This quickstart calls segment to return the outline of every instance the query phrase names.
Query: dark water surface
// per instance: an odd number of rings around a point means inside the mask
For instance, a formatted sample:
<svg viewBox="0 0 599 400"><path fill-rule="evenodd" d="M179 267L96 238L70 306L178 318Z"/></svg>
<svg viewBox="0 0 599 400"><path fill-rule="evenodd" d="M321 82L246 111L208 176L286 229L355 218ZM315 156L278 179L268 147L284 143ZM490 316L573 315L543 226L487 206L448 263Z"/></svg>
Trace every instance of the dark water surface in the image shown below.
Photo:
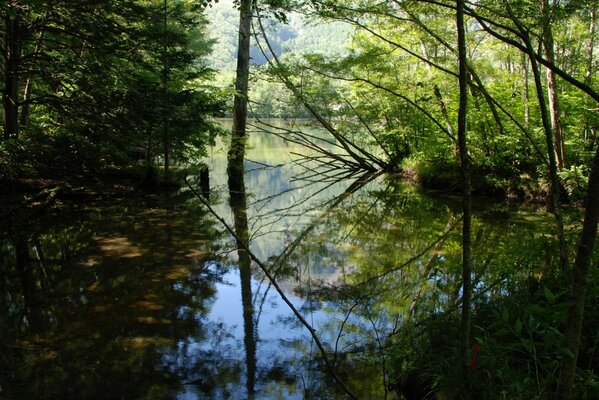
<svg viewBox="0 0 599 400"><path fill-rule="evenodd" d="M204 207L187 189L174 196L72 206L2 223L0 242L0 399L323 399L346 398L326 369L314 341L257 266ZM293 163L304 149L265 133L253 133L245 164L245 192L229 192L226 173L226 150L215 146L207 160L211 173L210 201L218 213L249 242L251 250L266 264L296 308L315 329L339 375L360 398L397 398L390 385L398 355L389 353L386 342L419 315L455 308L459 301L460 214L457 200L422 194L409 185L387 176L352 176L337 180L313 175L310 164ZM474 236L475 284L480 296L492 296L508 289L510 280L541 272L552 248L551 219L542 212L482 201L476 212Z"/></svg>

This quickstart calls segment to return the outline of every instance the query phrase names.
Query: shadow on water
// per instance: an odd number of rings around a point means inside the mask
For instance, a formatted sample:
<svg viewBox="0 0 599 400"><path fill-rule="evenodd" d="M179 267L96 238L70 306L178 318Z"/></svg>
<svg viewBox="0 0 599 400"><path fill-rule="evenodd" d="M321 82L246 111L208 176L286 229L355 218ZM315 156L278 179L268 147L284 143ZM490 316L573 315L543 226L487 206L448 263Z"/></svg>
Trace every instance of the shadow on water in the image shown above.
<svg viewBox="0 0 599 400"><path fill-rule="evenodd" d="M229 237L192 194L184 191L171 198L132 199L114 204L68 205L31 217L14 215L9 223L0 220L0 398L15 399L318 399L345 398L328 373L308 331L300 324L238 242ZM273 136L252 133L246 160L227 169L226 146L214 150L206 163L210 171L210 188L204 175L202 191L250 250L266 263L291 302L313 326L342 379L363 399L395 398L394 380L400 366L411 361L395 351L399 337L411 344L418 333L416 327L455 310L459 301L460 270L459 210L451 200L423 195L413 188L388 176L352 176L348 179L296 180L307 167L294 162L293 154L302 150ZM482 302L511 294L520 281L539 274L555 254L550 217L538 211L496 204L479 207L475 214L473 242L476 300ZM447 341L451 341L452 326L445 326Z"/></svg>
<svg viewBox="0 0 599 400"><path fill-rule="evenodd" d="M138 201L117 205L63 210L5 229L0 240L1 257L0 304L0 339L1 353L0 398L16 399L99 398L123 398L160 397L177 390L185 378L165 361L164 354L177 351L179 335L205 336L207 328L197 316L205 313L212 301L219 276L210 267L213 263L208 256L214 253L213 242L218 233L206 219L198 220L199 213L190 214L169 200L156 207L146 207Z"/></svg>

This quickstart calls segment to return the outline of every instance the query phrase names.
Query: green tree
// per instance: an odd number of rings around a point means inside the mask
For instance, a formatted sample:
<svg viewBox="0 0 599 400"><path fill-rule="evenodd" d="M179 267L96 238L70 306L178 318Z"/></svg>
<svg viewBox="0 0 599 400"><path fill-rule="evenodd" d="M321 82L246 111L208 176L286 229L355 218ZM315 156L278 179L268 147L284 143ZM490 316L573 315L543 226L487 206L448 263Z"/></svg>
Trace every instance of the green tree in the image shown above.
<svg viewBox="0 0 599 400"><path fill-rule="evenodd" d="M164 24L165 11L163 1L128 0L117 4L109 1L91 2L30 2L25 6L15 1L0 9L6 22L16 14L20 19L22 48L18 71L17 92L22 99L14 104L16 111L12 112L8 101L5 107L10 115L21 113L21 121L12 117L4 135L16 138L13 127L16 123L19 139L31 146L30 152L54 153L58 162L66 156L61 150L71 148L74 156L86 156L83 165L99 159L105 162L134 145L144 145L151 154L157 143L164 141L165 111L168 102L171 122L169 142L175 155L179 157L194 148L200 148L213 128L208 116L218 114L222 106L218 92L206 83L213 73L204 63L212 45L204 31L206 24L201 3L179 0L168 2L166 28ZM168 62L169 86L165 93L164 62ZM4 35L3 45L7 48L8 36ZM166 55L164 51L165 39L169 41Z"/></svg>

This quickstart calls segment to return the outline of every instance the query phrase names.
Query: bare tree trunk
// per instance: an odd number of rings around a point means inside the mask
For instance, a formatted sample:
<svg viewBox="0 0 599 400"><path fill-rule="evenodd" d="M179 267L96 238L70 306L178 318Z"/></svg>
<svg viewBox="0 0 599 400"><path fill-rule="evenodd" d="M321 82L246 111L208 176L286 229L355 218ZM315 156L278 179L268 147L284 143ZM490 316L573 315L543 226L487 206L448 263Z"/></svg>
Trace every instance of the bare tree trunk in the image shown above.
<svg viewBox="0 0 599 400"><path fill-rule="evenodd" d="M596 1L593 1L592 6L589 27L589 40L587 46L587 55L588 53L587 67L585 79L585 84L590 86L592 84L594 56L594 47L595 43L594 40L596 29ZM590 122L591 116L589 111L585 111L585 140L590 141L592 149L595 139L595 132L597 128ZM592 101L587 108L599 107L599 103Z"/></svg>
<svg viewBox="0 0 599 400"><path fill-rule="evenodd" d="M468 100L468 72L467 59L466 36L464 18L464 0L457 0L456 20L458 41L459 79L459 87L460 91L458 117L458 136L463 192L463 217L462 240L462 304L461 325L460 352L464 381L465 399L471 399L469 369L470 359L469 355L471 314L471 243L471 192L470 159L468 153L466 123Z"/></svg>
<svg viewBox="0 0 599 400"><path fill-rule="evenodd" d="M471 86L472 97L476 111L477 111L480 118L477 118L476 125L481 135L482 143L483 148L486 156L488 157L492 154L489 146L489 136L487 131L488 121L486 117L486 113L482 109L479 101L480 93L475 88Z"/></svg>
<svg viewBox="0 0 599 400"><path fill-rule="evenodd" d="M256 340L254 316L254 309L252 300L251 271L251 258L245 248L249 248L249 232L247 214L247 203L244 178L244 175L235 173L234 171L243 170L243 159L230 159L228 167L229 174L228 181L230 200L229 204L233 213L234 221L234 229L236 234L239 271L240 271L241 291L244 325L244 341L246 356L246 386L248 399L253 399L255 395L256 365ZM238 162L242 165L235 166L229 165L233 162Z"/></svg>
<svg viewBox="0 0 599 400"><path fill-rule="evenodd" d="M499 135L504 135L504 127L492 97L486 89L482 81L473 67L469 64L468 71L472 80L476 85L476 90L480 91L488 105L495 122ZM457 50L439 35L434 32L406 7L402 6L403 11L410 16L412 22L414 23L444 46L444 48L448 50L457 56ZM421 46L427 59L431 59L430 58L422 41L421 42ZM429 71L431 70L431 64L426 61L426 65Z"/></svg>
<svg viewBox="0 0 599 400"><path fill-rule="evenodd" d="M168 39L168 7L167 0L164 0L164 29L163 68L164 103L164 113L163 120L164 124L163 141L164 163L164 177L166 182L171 182L170 163L171 146L170 139L170 127L169 104L169 65L168 48L169 44Z"/></svg>
<svg viewBox="0 0 599 400"><path fill-rule="evenodd" d="M237 65L235 87L235 93L233 113L233 120L231 144L228 155L230 161L236 161L230 163L230 166L237 166L244 164L238 160L243 160L244 156L246 135L246 128L248 104L248 88L250 61L250 46L251 24L253 0L240 0L240 13L238 43ZM244 171L236 171L242 174Z"/></svg>
<svg viewBox="0 0 599 400"><path fill-rule="evenodd" d="M441 92L438 85L435 83L433 87L433 91L442 116L445 123L446 129L450 137L455 137L455 135L453 127L447 111L447 107L444 100ZM429 53L423 41L421 41L420 44L422 53L426 56L427 59L431 59ZM456 157L459 151L454 140L452 140L452 146L454 150ZM432 68L430 64L426 63L427 72L432 73ZM415 21L417 21L415 17L413 17ZM448 49L453 50L452 47Z"/></svg>
<svg viewBox="0 0 599 400"><path fill-rule="evenodd" d="M455 137L454 131L449 116L447 112L447 108L442 95L439 88L436 83L433 88L434 94L438 104L446 126L446 128L450 135L451 136ZM452 143L455 149L456 143Z"/></svg>
<svg viewBox="0 0 599 400"><path fill-rule="evenodd" d="M554 145L558 170L561 170L565 165L565 150L561 122L559 102L557 85L555 72L547 68L547 81L548 101ZM550 63L555 64L555 59L554 42L551 25L549 21L550 8L547 0L541 0L541 11L547 20L544 28L543 41L545 56Z"/></svg>
<svg viewBox="0 0 599 400"><path fill-rule="evenodd" d="M27 77L25 83L25 87L23 91L23 101L21 109L20 118L20 127L25 129L28 124L30 112L30 102L32 91L32 86L31 77Z"/></svg>
<svg viewBox="0 0 599 400"><path fill-rule="evenodd" d="M530 125L530 117L529 94L529 65L525 54L522 55L523 79L523 93L524 113L524 117L525 127L528 129Z"/></svg>
<svg viewBox="0 0 599 400"><path fill-rule="evenodd" d="M584 312L585 299L588 281L588 276L597 234L597 228L599 217L599 145L597 147L590 174L587 192L585 215L583 226L573 270L568 317L565 334L565 346L572 353L574 357L564 357L560 367L560 374L557 393L557 400L567 400L571 398L571 393L574 381Z"/></svg>
<svg viewBox="0 0 599 400"><path fill-rule="evenodd" d="M564 230L560 196L560 185L557 171L558 171L553 139L554 139L542 85L539 67L537 63L535 51L528 31L517 17L513 13L510 4L506 0L505 4L508 14L518 29L525 43L525 47L533 74L542 122L545 134L547 150L549 161L549 170L551 186L551 199L552 211L556 220L556 227L559 244L560 264L560 270L563 272L567 270L567 248L564 234Z"/></svg>
<svg viewBox="0 0 599 400"><path fill-rule="evenodd" d="M23 100L21 108L20 117L20 129L26 129L29 122L30 109L30 105L32 92L32 81L31 72L28 72L25 78L25 86L23 90ZM42 31L39 35L34 52L33 52L32 56L34 60L41 54L43 47L45 36L45 31ZM42 24L45 20L45 16L42 20Z"/></svg>
<svg viewBox="0 0 599 400"><path fill-rule="evenodd" d="M3 113L4 139L18 138L19 134L18 113L18 90L19 66L21 50L20 35L20 25L17 18L5 17L6 41L4 52L5 63L4 76Z"/></svg>

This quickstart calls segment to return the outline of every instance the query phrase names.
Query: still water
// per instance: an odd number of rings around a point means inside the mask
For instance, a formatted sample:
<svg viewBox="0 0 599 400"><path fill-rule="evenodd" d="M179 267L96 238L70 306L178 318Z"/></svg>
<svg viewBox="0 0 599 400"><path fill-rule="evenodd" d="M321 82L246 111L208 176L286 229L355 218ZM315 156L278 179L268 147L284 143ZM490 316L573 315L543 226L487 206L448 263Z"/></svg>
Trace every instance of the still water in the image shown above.
<svg viewBox="0 0 599 400"><path fill-rule="evenodd" d="M82 204L72 202L36 215L15 215L3 222L0 243L0 399L331 399L347 397L332 377L309 331L302 325L262 271L189 189L166 197L141 197ZM310 154L305 148L264 132L252 132L245 163L244 190L231 190L226 177L226 143L209 149L210 193L206 196L214 209L265 264L293 305L315 330L337 374L360 399L394 398L394 369L402 356L389 350L389 342L418 319L456 308L459 303L460 211L456 198L426 194L394 177L353 174L330 170L323 176L317 164L300 157ZM504 294L514 280L539 273L552 255L551 220L544 212L484 200L476 207L474 247L475 288L481 299Z"/></svg>

